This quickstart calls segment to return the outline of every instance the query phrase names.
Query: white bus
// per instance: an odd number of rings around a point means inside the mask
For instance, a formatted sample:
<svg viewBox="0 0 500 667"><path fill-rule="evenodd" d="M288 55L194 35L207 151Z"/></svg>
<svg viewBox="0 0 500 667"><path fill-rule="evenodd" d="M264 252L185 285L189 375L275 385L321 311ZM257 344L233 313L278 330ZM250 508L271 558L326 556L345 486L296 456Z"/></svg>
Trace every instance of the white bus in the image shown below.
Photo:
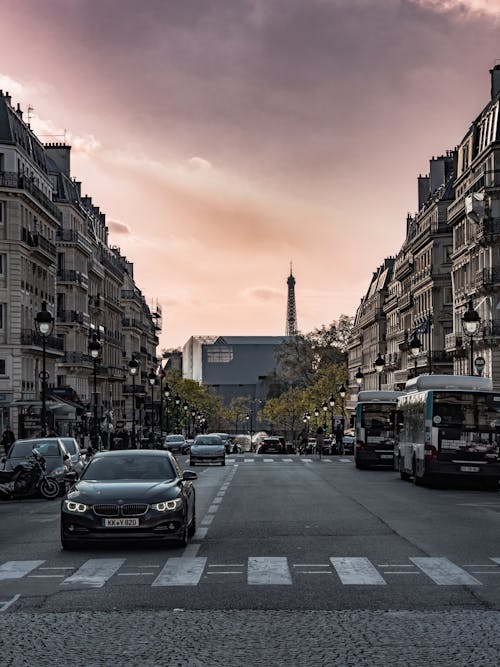
<svg viewBox="0 0 500 667"><path fill-rule="evenodd" d="M500 393L493 392L491 379L475 376L432 375L413 378L407 382L405 394L398 400L398 428L394 464L402 479L408 480L412 477L415 484L419 485L440 477L480 477L487 481L496 482L500 479L499 447L500 439Z"/></svg>
<svg viewBox="0 0 500 667"><path fill-rule="evenodd" d="M393 465L394 454L397 401L404 392L396 391L387 391L365 390L359 392L355 416L355 436L354 453L355 465L359 469L381 466Z"/></svg>

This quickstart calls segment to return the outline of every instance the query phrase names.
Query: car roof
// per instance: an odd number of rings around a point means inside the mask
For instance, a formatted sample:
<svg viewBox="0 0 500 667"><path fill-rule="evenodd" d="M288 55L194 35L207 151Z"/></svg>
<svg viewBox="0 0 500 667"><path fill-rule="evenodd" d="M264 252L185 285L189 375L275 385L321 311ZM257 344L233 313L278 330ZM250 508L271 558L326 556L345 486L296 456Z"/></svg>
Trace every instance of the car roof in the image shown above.
<svg viewBox="0 0 500 667"><path fill-rule="evenodd" d="M163 450L143 450L128 449L124 450L117 450L113 451L99 452L95 453L93 459L100 458L111 458L123 456L141 457L146 456L168 457L171 458L170 452Z"/></svg>

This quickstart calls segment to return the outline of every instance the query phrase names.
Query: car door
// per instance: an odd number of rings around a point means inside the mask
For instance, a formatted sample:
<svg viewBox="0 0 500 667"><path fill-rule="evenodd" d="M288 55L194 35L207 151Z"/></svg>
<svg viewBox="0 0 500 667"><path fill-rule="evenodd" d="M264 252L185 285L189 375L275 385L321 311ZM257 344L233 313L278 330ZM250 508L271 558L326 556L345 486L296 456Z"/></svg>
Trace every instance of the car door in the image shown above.
<svg viewBox="0 0 500 667"><path fill-rule="evenodd" d="M187 509L187 513L188 521L194 516L195 496L194 488L192 482L189 480L183 480L183 472L175 457L172 456L173 461L172 462L174 469L180 480L181 488L181 494L185 501Z"/></svg>

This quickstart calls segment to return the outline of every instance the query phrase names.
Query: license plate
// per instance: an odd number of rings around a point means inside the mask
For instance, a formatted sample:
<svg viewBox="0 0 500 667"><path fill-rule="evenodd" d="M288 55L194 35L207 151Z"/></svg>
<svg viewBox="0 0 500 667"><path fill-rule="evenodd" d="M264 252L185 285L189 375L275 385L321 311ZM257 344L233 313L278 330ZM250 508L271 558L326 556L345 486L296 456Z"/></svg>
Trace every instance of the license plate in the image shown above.
<svg viewBox="0 0 500 667"><path fill-rule="evenodd" d="M463 472L470 472L472 473L481 471L479 467L469 466L461 466L460 469Z"/></svg>
<svg viewBox="0 0 500 667"><path fill-rule="evenodd" d="M393 459L393 455L391 454L383 454L379 456L381 457L379 458L384 459Z"/></svg>
<svg viewBox="0 0 500 667"><path fill-rule="evenodd" d="M104 519L103 522L104 527L115 527L119 528L128 527L135 527L139 526L139 518L110 518L108 519Z"/></svg>

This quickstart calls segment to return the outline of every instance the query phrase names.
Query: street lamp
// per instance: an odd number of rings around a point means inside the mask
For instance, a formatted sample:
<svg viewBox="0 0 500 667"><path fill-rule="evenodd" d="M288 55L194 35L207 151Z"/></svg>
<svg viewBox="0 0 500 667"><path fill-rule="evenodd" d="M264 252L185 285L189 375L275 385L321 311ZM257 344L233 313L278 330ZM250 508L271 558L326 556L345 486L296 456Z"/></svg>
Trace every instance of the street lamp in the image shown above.
<svg viewBox="0 0 500 667"><path fill-rule="evenodd" d="M181 402L181 398L177 393L174 399L175 407L175 431L178 432L179 430L179 406Z"/></svg>
<svg viewBox="0 0 500 667"><path fill-rule="evenodd" d="M322 408L324 413L324 417L323 424L324 430L326 433L327 426L326 419L327 417L328 405L325 400L322 405Z"/></svg>
<svg viewBox="0 0 500 667"><path fill-rule="evenodd" d="M185 429L187 424L187 431L189 431L189 423L187 414L189 409L189 406L186 400L183 404L184 417L183 424L184 422L184 427ZM189 437L188 433L185 434Z"/></svg>
<svg viewBox="0 0 500 667"><path fill-rule="evenodd" d="M359 392L364 379L364 375L361 369L361 367L358 367L358 370L355 375L355 380L358 386L358 392Z"/></svg>
<svg viewBox="0 0 500 667"><path fill-rule="evenodd" d="M414 377L417 377L417 359L420 352L421 342L415 331L412 338L409 343L409 348L412 355L414 359Z"/></svg>
<svg viewBox="0 0 500 667"><path fill-rule="evenodd" d="M38 332L42 338L42 370L41 374L42 386L42 399L41 422L41 436L46 437L47 415L46 408L48 372L46 370L46 345L47 339L53 331L54 319L52 315L47 309L47 303L44 299L42 303L41 310L35 315L35 325Z"/></svg>
<svg viewBox="0 0 500 667"><path fill-rule="evenodd" d="M92 446L95 451L100 449L100 443L98 435L98 421L97 376L97 363L101 350L101 344L99 341L96 333L94 333L88 347L90 355L93 361L93 393L94 397L93 404L93 423Z"/></svg>
<svg viewBox="0 0 500 667"><path fill-rule="evenodd" d="M192 424L192 430L191 437L194 438L195 436L195 421L197 412L195 408L192 408L191 410Z"/></svg>
<svg viewBox="0 0 500 667"><path fill-rule="evenodd" d="M341 407L342 417L345 417L344 402L347 392L346 388L343 383L342 383L338 389L338 392L341 399Z"/></svg>
<svg viewBox="0 0 500 667"><path fill-rule="evenodd" d="M131 440L132 448L135 449L136 447L136 408L135 385L135 378L139 368L139 363L133 355L132 358L129 362L128 367L129 367L129 371L132 377L132 436Z"/></svg>
<svg viewBox="0 0 500 667"><path fill-rule="evenodd" d="M376 371L378 375L378 389L381 390L381 375L384 369L385 364L385 360L381 357L380 352L377 358L374 363L374 366Z"/></svg>
<svg viewBox="0 0 500 667"><path fill-rule="evenodd" d="M477 333L480 327L481 319L477 311L473 309L473 304L472 300L469 300L468 309L464 313L462 319L462 325L464 333L470 338L470 361L469 370L471 375L474 375L473 366L473 338Z"/></svg>
<svg viewBox="0 0 500 667"><path fill-rule="evenodd" d="M168 436L169 428L169 406L170 394L171 392L170 387L168 383L167 382L163 390L163 394L165 399L165 404L166 408L165 412L166 420L166 433Z"/></svg>
<svg viewBox="0 0 500 667"><path fill-rule="evenodd" d="M160 438L163 445L163 432L164 434L163 425L164 412L163 407L164 398L163 385L163 379L165 376L165 371L160 362L159 370L160 386L160 390L159 394L160 398L160 412L159 416L160 428Z"/></svg>
<svg viewBox="0 0 500 667"><path fill-rule="evenodd" d="M332 393L329 398L329 402L331 410L331 432L333 438L334 420L334 411L335 401L333 393Z"/></svg>
<svg viewBox="0 0 500 667"><path fill-rule="evenodd" d="M151 386L151 425L150 438L150 442L153 447L154 443L154 388L156 381L156 374L153 368L148 375L148 380Z"/></svg>

